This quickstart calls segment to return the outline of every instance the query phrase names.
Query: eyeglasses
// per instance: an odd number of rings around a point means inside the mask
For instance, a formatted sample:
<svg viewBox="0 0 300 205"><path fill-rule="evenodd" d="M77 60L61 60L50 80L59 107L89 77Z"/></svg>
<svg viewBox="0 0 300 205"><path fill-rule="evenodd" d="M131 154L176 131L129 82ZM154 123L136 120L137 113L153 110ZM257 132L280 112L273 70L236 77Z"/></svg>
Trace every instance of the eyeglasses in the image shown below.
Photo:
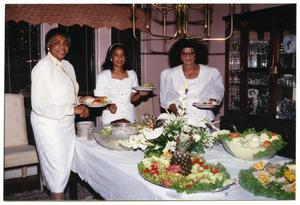
<svg viewBox="0 0 300 205"><path fill-rule="evenodd" d="M181 55L186 56L191 55L195 55L195 51L183 51L182 50Z"/></svg>

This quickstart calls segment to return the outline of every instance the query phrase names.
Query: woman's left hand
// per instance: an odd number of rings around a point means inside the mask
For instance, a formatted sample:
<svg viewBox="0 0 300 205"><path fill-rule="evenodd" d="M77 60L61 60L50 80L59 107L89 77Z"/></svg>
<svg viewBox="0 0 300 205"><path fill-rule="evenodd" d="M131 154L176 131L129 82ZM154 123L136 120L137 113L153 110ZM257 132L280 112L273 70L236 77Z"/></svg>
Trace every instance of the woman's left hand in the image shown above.
<svg viewBox="0 0 300 205"><path fill-rule="evenodd" d="M74 107L74 112L75 114L81 116L79 117L83 117L85 118L89 116L89 110L86 106L82 105L77 105L79 106Z"/></svg>
<svg viewBox="0 0 300 205"><path fill-rule="evenodd" d="M148 91L139 91L139 96L146 96L151 92Z"/></svg>

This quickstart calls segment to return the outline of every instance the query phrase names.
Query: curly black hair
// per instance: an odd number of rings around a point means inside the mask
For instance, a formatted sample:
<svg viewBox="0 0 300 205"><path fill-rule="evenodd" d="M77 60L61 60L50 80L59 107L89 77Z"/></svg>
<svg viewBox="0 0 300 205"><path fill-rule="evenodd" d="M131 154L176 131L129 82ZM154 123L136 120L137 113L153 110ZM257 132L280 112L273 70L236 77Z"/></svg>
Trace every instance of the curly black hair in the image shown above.
<svg viewBox="0 0 300 205"><path fill-rule="evenodd" d="M112 70L113 69L112 56L113 52L118 48L119 48L123 49L125 56L125 62L123 66L124 71L125 70L130 70L131 68L131 64L130 66L129 61L130 63L127 51L124 45L120 43L116 43L112 45L111 45L108 50L106 56L105 61L102 65L103 70L108 70L108 69Z"/></svg>
<svg viewBox="0 0 300 205"><path fill-rule="evenodd" d="M180 39L174 43L170 49L169 54L169 64L171 68L182 64L183 63L181 59L181 51L185 48L189 47L194 49L196 54L196 58L195 63L198 64L202 64L206 65L208 62L208 50L207 45L203 44L198 41L194 39Z"/></svg>
<svg viewBox="0 0 300 205"><path fill-rule="evenodd" d="M68 47L70 47L71 41L71 40L67 32L64 30L60 28L54 28L50 30L49 30L46 35L45 38L45 50L47 54L47 51L51 43L53 37L57 35L59 35L63 36L67 39L68 43Z"/></svg>

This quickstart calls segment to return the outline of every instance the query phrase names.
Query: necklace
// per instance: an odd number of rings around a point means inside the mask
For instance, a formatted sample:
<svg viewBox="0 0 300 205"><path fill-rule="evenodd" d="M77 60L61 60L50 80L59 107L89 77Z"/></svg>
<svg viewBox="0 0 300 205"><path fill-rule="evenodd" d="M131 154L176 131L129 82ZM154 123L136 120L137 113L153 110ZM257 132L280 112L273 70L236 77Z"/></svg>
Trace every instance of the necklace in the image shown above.
<svg viewBox="0 0 300 205"><path fill-rule="evenodd" d="M127 72L128 71L124 70L117 71L113 69L111 72L112 72L113 76L113 78L121 80L123 80L123 79L128 77Z"/></svg>
<svg viewBox="0 0 300 205"><path fill-rule="evenodd" d="M50 52L50 55L49 55L52 62L56 64L54 65L56 65L61 68L61 69L65 75L66 76L68 77L71 82L73 87L73 91L75 99L74 105L75 104L77 104L77 95L75 83L73 79L71 77L66 71L64 65L53 57Z"/></svg>
<svg viewBox="0 0 300 205"><path fill-rule="evenodd" d="M185 79L194 79L198 77L200 70L197 66L193 66L192 68L186 69L182 68L184 76L187 78Z"/></svg>

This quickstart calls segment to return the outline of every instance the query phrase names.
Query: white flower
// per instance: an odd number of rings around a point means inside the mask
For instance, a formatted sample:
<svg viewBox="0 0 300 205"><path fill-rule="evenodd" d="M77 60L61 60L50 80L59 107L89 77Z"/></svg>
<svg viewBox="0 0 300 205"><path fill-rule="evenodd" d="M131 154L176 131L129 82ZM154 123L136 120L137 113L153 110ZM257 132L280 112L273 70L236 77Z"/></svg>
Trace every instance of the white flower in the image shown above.
<svg viewBox="0 0 300 205"><path fill-rule="evenodd" d="M200 128L204 128L208 127L206 125L206 121L200 120L198 120L190 118L191 119L187 119L186 124L190 125L194 127Z"/></svg>
<svg viewBox="0 0 300 205"><path fill-rule="evenodd" d="M201 139L201 135L197 134L196 133L193 137L194 141L197 142Z"/></svg>
<svg viewBox="0 0 300 205"><path fill-rule="evenodd" d="M146 139L149 140L158 138L162 133L163 133L164 129L163 127L158 127L160 128L157 128L153 130L149 128L144 128L143 131L142 131L145 136Z"/></svg>
<svg viewBox="0 0 300 205"><path fill-rule="evenodd" d="M191 132L192 128L192 127L187 124L184 124L183 127L183 131L188 133Z"/></svg>
<svg viewBox="0 0 300 205"><path fill-rule="evenodd" d="M123 146L126 147L134 149L138 149L145 150L148 146L152 144L145 138L143 134L139 134L137 135L133 135L128 138L130 139L124 140L119 140L118 143Z"/></svg>
<svg viewBox="0 0 300 205"><path fill-rule="evenodd" d="M176 147L176 142L174 141L168 141L164 149L163 148L163 153L164 153L170 150L171 151L175 151Z"/></svg>

